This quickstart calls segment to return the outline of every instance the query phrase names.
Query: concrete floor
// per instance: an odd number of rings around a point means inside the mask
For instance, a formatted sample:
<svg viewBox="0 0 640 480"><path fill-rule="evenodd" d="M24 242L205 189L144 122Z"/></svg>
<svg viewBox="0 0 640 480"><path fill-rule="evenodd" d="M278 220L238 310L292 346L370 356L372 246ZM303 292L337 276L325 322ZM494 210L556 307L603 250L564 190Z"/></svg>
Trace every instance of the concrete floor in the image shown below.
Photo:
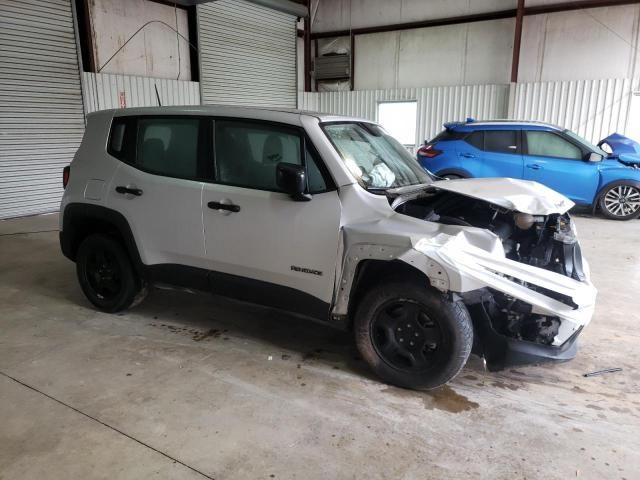
<svg viewBox="0 0 640 480"><path fill-rule="evenodd" d="M123 315L106 315L93 310L79 290L73 265L59 253L56 215L0 222L0 479L188 478L279 479L351 478L630 479L640 479L640 317L638 299L640 283L640 222L619 223L601 219L577 218L579 229L600 295L595 318L584 333L578 358L568 363L487 373L475 357L451 385L432 393L406 391L380 384L357 357L349 335L270 311L238 305L208 296L154 290L142 305ZM583 379L582 373L609 367L623 367L623 372Z"/></svg>

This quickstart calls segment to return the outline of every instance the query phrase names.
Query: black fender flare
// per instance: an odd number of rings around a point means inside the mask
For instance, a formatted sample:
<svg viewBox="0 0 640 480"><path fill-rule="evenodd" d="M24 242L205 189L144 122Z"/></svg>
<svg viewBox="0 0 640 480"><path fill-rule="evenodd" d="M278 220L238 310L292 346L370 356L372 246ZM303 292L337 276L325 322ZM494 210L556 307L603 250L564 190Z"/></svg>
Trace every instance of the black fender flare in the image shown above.
<svg viewBox="0 0 640 480"><path fill-rule="evenodd" d="M92 226L97 224L103 227L110 227L110 230L118 234L138 274L144 275L144 268L135 239L127 219L119 212L99 205L80 203L70 203L64 208L62 229L60 233L60 243L63 254L74 262L81 239L93 231ZM103 228L97 231L105 232Z"/></svg>

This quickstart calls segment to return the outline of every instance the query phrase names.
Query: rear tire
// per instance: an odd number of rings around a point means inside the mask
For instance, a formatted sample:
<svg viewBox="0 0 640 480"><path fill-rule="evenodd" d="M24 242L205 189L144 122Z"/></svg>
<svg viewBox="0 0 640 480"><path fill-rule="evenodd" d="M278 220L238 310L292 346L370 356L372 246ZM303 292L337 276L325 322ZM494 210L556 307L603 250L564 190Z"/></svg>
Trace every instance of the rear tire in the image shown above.
<svg viewBox="0 0 640 480"><path fill-rule="evenodd" d="M354 321L354 333L359 352L375 373L385 382L404 388L425 390L436 388L445 384L456 376L467 362L473 343L473 327L468 311L462 302L450 300L447 296L428 287L411 282L399 282L377 286L365 295L358 306Z"/></svg>
<svg viewBox="0 0 640 480"><path fill-rule="evenodd" d="M108 313L113 313L121 311L141 302L146 294L146 287L136 274L127 253L119 242L114 238L100 234L93 234L84 239L78 250L76 261L76 272L81 287L88 300L99 309Z"/></svg>
<svg viewBox="0 0 640 480"><path fill-rule="evenodd" d="M621 182L616 182L606 187L599 197L599 205L602 212L607 218L617 220L629 220L637 218L640 214L640 187L623 181Z"/></svg>

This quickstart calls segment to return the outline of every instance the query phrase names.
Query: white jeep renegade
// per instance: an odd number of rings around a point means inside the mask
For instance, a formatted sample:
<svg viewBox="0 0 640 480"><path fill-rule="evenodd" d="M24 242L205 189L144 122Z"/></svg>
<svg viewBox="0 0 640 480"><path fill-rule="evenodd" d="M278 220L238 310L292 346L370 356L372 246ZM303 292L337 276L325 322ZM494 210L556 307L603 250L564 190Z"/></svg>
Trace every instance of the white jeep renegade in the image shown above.
<svg viewBox="0 0 640 480"><path fill-rule="evenodd" d="M148 286L160 284L205 291L287 311L353 330L360 354L384 381L408 388L434 388L447 382L461 370L473 349L491 369L552 359L566 360L576 355L576 338L592 316L595 294L568 212L572 202L538 183L509 179L434 180L401 145L376 124L364 120L303 112L215 106L153 108L101 111L89 115L84 139L73 161L64 171L65 191L61 206L61 247L65 255L76 263L79 282L89 301L106 313L127 309L143 298Z"/></svg>

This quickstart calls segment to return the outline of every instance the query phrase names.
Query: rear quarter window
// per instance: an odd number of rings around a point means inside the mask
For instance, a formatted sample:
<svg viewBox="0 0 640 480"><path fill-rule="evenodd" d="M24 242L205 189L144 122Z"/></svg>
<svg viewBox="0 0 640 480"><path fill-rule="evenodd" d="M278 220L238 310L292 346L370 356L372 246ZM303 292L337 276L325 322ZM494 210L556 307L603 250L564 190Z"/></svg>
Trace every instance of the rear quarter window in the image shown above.
<svg viewBox="0 0 640 480"><path fill-rule="evenodd" d="M448 141L459 140L464 138L466 134L461 132L458 132L450 130L444 130L437 135L431 140L427 143L434 143L442 141Z"/></svg>
<svg viewBox="0 0 640 480"><path fill-rule="evenodd" d="M129 163L134 163L135 159L135 137L136 123L134 117L115 117L112 122L109 138L107 150L109 154L122 161Z"/></svg>

